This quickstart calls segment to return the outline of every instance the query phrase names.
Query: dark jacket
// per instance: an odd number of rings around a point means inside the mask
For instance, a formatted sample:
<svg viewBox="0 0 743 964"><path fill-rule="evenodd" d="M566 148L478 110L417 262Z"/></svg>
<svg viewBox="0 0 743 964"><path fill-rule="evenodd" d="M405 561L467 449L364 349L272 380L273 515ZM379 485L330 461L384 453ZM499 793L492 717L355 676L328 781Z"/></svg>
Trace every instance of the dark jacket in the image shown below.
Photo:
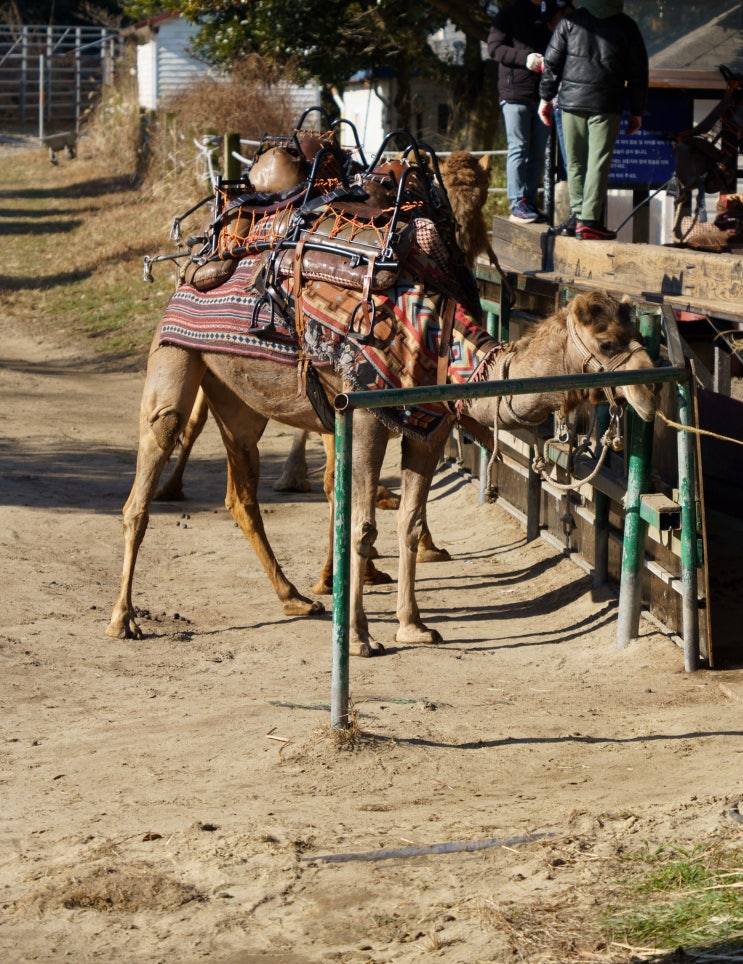
<svg viewBox="0 0 743 964"><path fill-rule="evenodd" d="M630 115L641 115L646 105L648 84L648 56L640 30L635 21L623 13L600 19L593 16L584 8L579 8L562 19L556 28L545 54L545 64L539 87L540 98L550 101L559 93L558 104L563 109L592 113L622 114L626 94Z"/></svg>
<svg viewBox="0 0 743 964"><path fill-rule="evenodd" d="M545 11L528 0L516 0L499 11L493 21L487 42L488 56L499 64L499 95L501 100L510 103L536 103L539 98L538 93L540 74L525 67L527 57L531 52L544 53L552 35L549 23L564 4L553 0L546 0Z"/></svg>

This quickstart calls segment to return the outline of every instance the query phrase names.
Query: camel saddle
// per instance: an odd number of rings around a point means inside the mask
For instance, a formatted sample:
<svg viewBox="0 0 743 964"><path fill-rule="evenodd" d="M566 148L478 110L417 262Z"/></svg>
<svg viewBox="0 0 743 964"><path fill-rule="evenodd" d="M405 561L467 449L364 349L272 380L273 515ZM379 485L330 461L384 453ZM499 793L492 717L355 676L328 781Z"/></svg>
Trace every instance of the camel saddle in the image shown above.
<svg viewBox="0 0 743 964"><path fill-rule="evenodd" d="M282 244L276 259L276 272L279 277L297 277L298 272L301 280L324 281L343 287L367 293L388 290L397 280L401 265L411 246L413 234L409 223L396 221L394 208L378 208L359 201L342 200L325 205L300 229L295 243L288 240Z"/></svg>

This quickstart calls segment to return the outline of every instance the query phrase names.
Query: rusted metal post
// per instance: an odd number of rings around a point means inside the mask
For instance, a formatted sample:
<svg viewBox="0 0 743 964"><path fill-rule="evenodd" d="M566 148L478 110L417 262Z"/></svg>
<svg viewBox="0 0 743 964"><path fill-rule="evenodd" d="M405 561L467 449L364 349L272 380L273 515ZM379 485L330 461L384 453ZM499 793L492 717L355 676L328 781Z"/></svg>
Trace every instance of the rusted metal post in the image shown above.
<svg viewBox="0 0 743 964"><path fill-rule="evenodd" d="M697 532L694 444L692 433L681 429L678 433L679 500L681 507L681 563L683 642L685 671L690 672L699 669L699 628L697 570L697 550L696 546ZM693 426L693 409L691 399L691 389L688 382L678 382L677 392L679 423L687 428Z"/></svg>
<svg viewBox="0 0 743 964"><path fill-rule="evenodd" d="M349 725L349 649L351 509L352 479L352 430L353 408L335 414L335 470L334 495L333 595L331 699L331 728L344 729Z"/></svg>
<svg viewBox="0 0 743 964"><path fill-rule="evenodd" d="M594 589L605 585L608 579L609 510L610 500L608 496L598 488L594 488L594 560L593 583ZM596 432L597 446L609 427L610 414L608 404L600 404L597 409Z"/></svg>
<svg viewBox="0 0 743 964"><path fill-rule="evenodd" d="M620 582L620 594L616 641L616 649L622 649L639 634L644 546L647 526L640 514L641 496L648 488L653 438L653 423L644 423L630 408L626 415L630 440L628 474L625 501L625 511ZM659 321L657 313L643 313L640 317L638 326L645 339L649 354L653 358L657 357L659 342Z"/></svg>

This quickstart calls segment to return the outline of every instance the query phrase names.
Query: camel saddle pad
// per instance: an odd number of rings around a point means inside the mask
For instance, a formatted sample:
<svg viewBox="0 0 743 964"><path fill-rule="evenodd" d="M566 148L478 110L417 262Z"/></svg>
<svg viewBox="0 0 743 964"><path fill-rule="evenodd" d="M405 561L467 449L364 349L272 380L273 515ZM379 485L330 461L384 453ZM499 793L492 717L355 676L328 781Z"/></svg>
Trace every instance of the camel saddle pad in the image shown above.
<svg viewBox="0 0 743 964"><path fill-rule="evenodd" d="M277 270L280 277L292 277L297 271L297 258L301 259L300 274L302 279L326 281L359 291L383 291L394 285L400 270L400 264L409 250L412 239L410 225L403 224L390 233L392 211L385 211L362 204L349 204L342 206L328 206L316 220L300 232L296 248L288 248L280 253L277 260Z"/></svg>

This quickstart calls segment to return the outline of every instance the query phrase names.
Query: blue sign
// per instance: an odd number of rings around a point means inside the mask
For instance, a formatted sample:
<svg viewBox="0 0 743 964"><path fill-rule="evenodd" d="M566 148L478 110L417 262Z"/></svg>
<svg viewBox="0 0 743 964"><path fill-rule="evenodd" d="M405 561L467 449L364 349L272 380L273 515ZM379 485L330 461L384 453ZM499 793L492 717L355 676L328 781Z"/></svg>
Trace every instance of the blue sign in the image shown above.
<svg viewBox="0 0 743 964"><path fill-rule="evenodd" d="M667 182L674 172L672 145L674 135L689 129L691 125L691 99L687 91L651 90L641 129L635 135L625 135L626 117L622 121L622 128L614 150L610 174L610 187L627 189L640 188L658 188Z"/></svg>

